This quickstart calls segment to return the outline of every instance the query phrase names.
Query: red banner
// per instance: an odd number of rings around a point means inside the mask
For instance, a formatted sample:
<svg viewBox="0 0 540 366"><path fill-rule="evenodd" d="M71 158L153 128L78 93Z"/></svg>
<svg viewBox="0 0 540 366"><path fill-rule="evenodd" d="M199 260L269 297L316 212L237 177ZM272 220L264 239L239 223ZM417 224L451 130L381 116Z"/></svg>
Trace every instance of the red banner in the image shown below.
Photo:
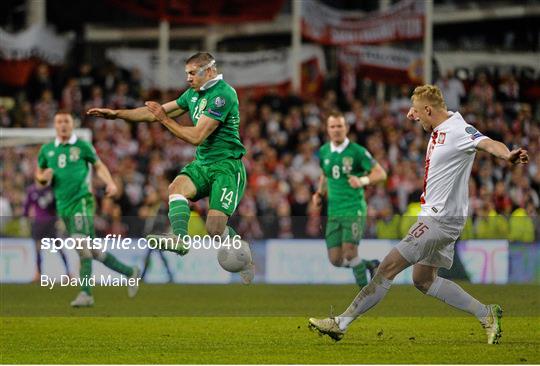
<svg viewBox="0 0 540 366"><path fill-rule="evenodd" d="M424 24L425 2L421 0L404 0L384 11L367 14L363 13L337 10L323 4L316 0L302 2L302 30L303 36L317 42L330 45L375 44L393 41L412 40L422 39L424 32Z"/></svg>
<svg viewBox="0 0 540 366"><path fill-rule="evenodd" d="M361 75L375 81L380 81L393 84L418 84L422 82L423 78L423 70L422 55L418 52L411 51L404 49L379 46L350 46L341 48L338 50L338 60L343 74L349 74L353 69Z"/></svg>

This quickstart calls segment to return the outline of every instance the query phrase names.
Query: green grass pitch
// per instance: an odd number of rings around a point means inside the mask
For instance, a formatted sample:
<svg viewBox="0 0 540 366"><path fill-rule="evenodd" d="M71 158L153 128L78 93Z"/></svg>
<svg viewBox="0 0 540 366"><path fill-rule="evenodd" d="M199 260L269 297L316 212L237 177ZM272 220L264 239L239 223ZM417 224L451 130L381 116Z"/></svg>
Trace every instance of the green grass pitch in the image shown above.
<svg viewBox="0 0 540 366"><path fill-rule="evenodd" d="M327 337L320 337L307 329L307 318L311 316L328 316L332 304L337 314L345 309L357 292L355 286L309 285L254 285L247 287L239 285L144 285L135 299L127 298L125 288L95 288L96 305L89 309L71 309L68 302L78 293L76 288L57 288L50 290L34 285L1 285L1 320L0 343L1 363L91 364L126 363L132 364L149 363L165 364L188 363L240 364L299 363L459 363L520 364L540 363L540 286L530 285L483 286L463 284L466 289L483 302L502 304L504 311L502 344L487 346L483 329L475 319L419 292L413 286L393 286L388 295L380 304L355 322L341 342L335 343Z"/></svg>

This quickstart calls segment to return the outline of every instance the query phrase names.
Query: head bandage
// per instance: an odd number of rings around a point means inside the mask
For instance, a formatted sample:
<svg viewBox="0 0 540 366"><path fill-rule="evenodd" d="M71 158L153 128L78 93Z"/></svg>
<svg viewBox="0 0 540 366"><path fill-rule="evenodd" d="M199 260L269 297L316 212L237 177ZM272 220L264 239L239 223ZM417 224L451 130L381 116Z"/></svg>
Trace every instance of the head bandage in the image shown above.
<svg viewBox="0 0 540 366"><path fill-rule="evenodd" d="M208 64L205 65L200 67L197 73L200 76L202 76L205 70L206 70L214 66L215 64L215 60L211 60Z"/></svg>

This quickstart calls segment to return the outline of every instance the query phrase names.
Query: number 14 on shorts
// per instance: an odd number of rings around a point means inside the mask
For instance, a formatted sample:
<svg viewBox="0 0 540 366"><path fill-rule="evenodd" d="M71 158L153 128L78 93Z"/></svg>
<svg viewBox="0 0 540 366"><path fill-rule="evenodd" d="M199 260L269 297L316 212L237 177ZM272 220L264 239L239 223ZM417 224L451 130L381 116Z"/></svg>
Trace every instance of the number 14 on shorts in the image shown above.
<svg viewBox="0 0 540 366"><path fill-rule="evenodd" d="M228 209L232 203L233 197L233 193L235 193L231 190L227 192L227 188L222 188L222 194L220 200L220 201L225 209Z"/></svg>

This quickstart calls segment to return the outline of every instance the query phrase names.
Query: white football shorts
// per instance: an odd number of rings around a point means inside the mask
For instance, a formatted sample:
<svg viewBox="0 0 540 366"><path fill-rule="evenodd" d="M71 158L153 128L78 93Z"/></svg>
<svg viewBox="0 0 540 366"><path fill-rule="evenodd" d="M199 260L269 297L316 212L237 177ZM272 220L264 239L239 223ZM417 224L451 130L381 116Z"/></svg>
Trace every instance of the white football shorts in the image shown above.
<svg viewBox="0 0 540 366"><path fill-rule="evenodd" d="M450 269L453 263L454 251L454 244L459 237L463 228L461 223L454 225L444 224L432 217L428 216L419 216L415 224L411 226L407 235L396 247L399 252L409 263L414 264L418 263L435 267Z"/></svg>

